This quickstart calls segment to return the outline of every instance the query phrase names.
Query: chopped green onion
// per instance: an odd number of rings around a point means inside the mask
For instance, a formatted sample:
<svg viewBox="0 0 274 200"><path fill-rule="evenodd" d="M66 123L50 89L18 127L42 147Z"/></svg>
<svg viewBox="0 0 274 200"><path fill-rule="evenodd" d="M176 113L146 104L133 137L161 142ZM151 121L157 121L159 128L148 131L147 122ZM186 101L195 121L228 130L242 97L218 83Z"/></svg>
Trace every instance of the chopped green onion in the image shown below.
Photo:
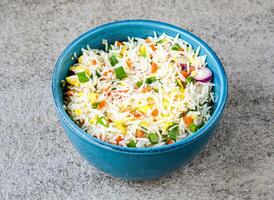
<svg viewBox="0 0 274 200"><path fill-rule="evenodd" d="M81 72L77 73L78 78L81 84L82 83L89 81L89 79L86 74L85 72Z"/></svg>
<svg viewBox="0 0 274 200"><path fill-rule="evenodd" d="M136 85L138 88L142 86L141 85L143 84L143 81L138 81L136 84Z"/></svg>
<svg viewBox="0 0 274 200"><path fill-rule="evenodd" d="M144 57L145 59L147 57L146 48L143 44L140 48L140 56Z"/></svg>
<svg viewBox="0 0 274 200"><path fill-rule="evenodd" d="M115 73L117 78L120 79L127 77L127 75L123 67L121 66L119 67L114 69Z"/></svg>
<svg viewBox="0 0 274 200"><path fill-rule="evenodd" d="M148 78L147 78L145 82L145 83L150 84L158 80L155 78L157 77L153 76Z"/></svg>
<svg viewBox="0 0 274 200"><path fill-rule="evenodd" d="M158 88L153 88L153 89L156 93L160 93L159 92Z"/></svg>
<svg viewBox="0 0 274 200"><path fill-rule="evenodd" d="M109 57L109 61L111 65L111 66L115 66L118 62L117 57L116 59L115 55L111 55L113 56Z"/></svg>
<svg viewBox="0 0 274 200"><path fill-rule="evenodd" d="M147 78L145 81L146 84L150 84L157 81L157 78L154 76ZM143 84L143 81L138 81L136 84L136 85L138 88L142 86L141 85Z"/></svg>
<svg viewBox="0 0 274 200"><path fill-rule="evenodd" d="M189 83L194 82L194 78L190 76L189 75L186 79L186 82Z"/></svg>
<svg viewBox="0 0 274 200"><path fill-rule="evenodd" d="M176 43L172 46L171 50L173 50L178 51L180 49L180 45L177 43Z"/></svg>
<svg viewBox="0 0 274 200"><path fill-rule="evenodd" d="M93 110L94 109L98 108L99 102L94 103L92 105Z"/></svg>
<svg viewBox="0 0 274 200"><path fill-rule="evenodd" d="M177 136L178 135L174 132L170 132L169 131L168 136L170 139L176 140Z"/></svg>
<svg viewBox="0 0 274 200"><path fill-rule="evenodd" d="M96 69L95 74L97 78L100 78L101 76L101 74L100 74L98 69ZM93 79L93 74L92 75L91 73L90 78Z"/></svg>
<svg viewBox="0 0 274 200"><path fill-rule="evenodd" d="M106 117L98 117L97 120L97 124L99 124L106 127L110 127L109 126L105 118Z"/></svg>
<svg viewBox="0 0 274 200"><path fill-rule="evenodd" d="M190 46L187 46L186 51L189 52L191 50Z"/></svg>
<svg viewBox="0 0 274 200"><path fill-rule="evenodd" d="M140 54L140 56L144 57L145 59L147 55L145 54L147 53L142 51Z"/></svg>
<svg viewBox="0 0 274 200"><path fill-rule="evenodd" d="M98 79L99 77L100 79L101 75L98 70L97 68L96 70L96 75Z"/></svg>
<svg viewBox="0 0 274 200"><path fill-rule="evenodd" d="M148 134L148 137L151 143L154 144L158 143L159 142L159 138L157 134L155 133L152 133Z"/></svg>
<svg viewBox="0 0 274 200"><path fill-rule="evenodd" d="M157 44L161 44L165 42L165 40L163 39L160 40L155 43Z"/></svg>
<svg viewBox="0 0 274 200"><path fill-rule="evenodd" d="M113 49L113 45L108 45L108 47L107 52L108 52Z"/></svg>
<svg viewBox="0 0 274 200"><path fill-rule="evenodd" d="M155 76L153 76L148 78L145 80L146 85L147 84L150 84L158 80L157 79ZM143 82L144 81L138 81L136 84L136 85L138 88L142 86ZM159 90L156 88L154 91L156 90L157 91Z"/></svg>
<svg viewBox="0 0 274 200"><path fill-rule="evenodd" d="M198 127L194 124L193 123L189 125L189 128L191 132L196 132L198 129Z"/></svg>
<svg viewBox="0 0 274 200"><path fill-rule="evenodd" d="M131 147L132 148L136 147L136 142L133 140L131 140L127 145L127 147Z"/></svg>
<svg viewBox="0 0 274 200"><path fill-rule="evenodd" d="M176 140L177 136L177 135L179 132L178 124L176 123L175 123L169 127L168 130L168 137L171 139Z"/></svg>

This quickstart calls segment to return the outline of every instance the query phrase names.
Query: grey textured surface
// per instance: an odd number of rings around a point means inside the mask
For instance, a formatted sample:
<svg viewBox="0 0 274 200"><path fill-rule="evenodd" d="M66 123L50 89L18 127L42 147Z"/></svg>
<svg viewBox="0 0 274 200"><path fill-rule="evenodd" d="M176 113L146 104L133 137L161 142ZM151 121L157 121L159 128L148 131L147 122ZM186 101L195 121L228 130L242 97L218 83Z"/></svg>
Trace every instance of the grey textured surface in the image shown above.
<svg viewBox="0 0 274 200"><path fill-rule="evenodd" d="M88 1L58 1L60 2L34 0L16 1L0 0L0 46L1 50L0 103L0 199L274 199L274 4L273 0L248 0L175 1ZM65 136L56 115L51 98L50 85L51 73L57 58L63 48L81 33L105 22L128 18L138 18L160 20L180 26L193 32L209 44L221 58L229 78L229 100L222 120L216 135L198 157L186 167L164 178L147 182L129 182L110 177L95 169L79 156Z"/></svg>

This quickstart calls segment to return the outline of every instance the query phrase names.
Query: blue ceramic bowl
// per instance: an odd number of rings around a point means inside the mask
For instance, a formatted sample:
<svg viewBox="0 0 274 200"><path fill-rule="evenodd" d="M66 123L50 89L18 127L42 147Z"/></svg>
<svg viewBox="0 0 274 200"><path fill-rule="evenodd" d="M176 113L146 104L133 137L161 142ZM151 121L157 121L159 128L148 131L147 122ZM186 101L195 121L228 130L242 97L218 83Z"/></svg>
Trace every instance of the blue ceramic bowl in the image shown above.
<svg viewBox="0 0 274 200"><path fill-rule="evenodd" d="M213 134L214 129L219 121L227 99L227 93L228 87L226 74L220 61L211 48L203 41L191 33L181 28L165 23L155 21L139 20L125 20L106 24L93 29L83 34L66 47L58 59L52 77L52 90L54 102L61 123L69 139L80 154L94 166L110 175L129 180L141 180L154 179L162 176L174 171L180 167L185 165L198 154L208 141ZM191 44L194 48L201 47L200 55L207 55L207 59L208 67L213 71L215 88L214 89L216 101L214 107L214 113L208 122L200 129L196 133L189 136L178 142L165 146L140 149L117 146L101 141L93 137L82 130L73 122L63 108L63 93L60 85L60 81L65 79L68 72L68 68L75 62L71 58L75 52L79 56L82 48L88 45L92 48L103 49L102 39L106 39L111 43L117 40L121 41L126 40L128 36L145 38L153 35L154 30L159 35L163 33L173 36L179 33L181 38Z"/></svg>

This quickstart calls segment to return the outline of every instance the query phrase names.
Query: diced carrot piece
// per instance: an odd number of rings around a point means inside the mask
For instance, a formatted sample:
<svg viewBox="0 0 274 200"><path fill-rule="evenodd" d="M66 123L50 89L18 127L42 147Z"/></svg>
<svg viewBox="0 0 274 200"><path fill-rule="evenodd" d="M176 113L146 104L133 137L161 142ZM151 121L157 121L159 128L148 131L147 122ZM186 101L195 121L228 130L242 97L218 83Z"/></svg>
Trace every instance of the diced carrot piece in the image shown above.
<svg viewBox="0 0 274 200"><path fill-rule="evenodd" d="M113 73L113 70L111 69L108 70L103 73L104 76L108 76L108 74Z"/></svg>
<svg viewBox="0 0 274 200"><path fill-rule="evenodd" d="M189 70L190 73L195 70L195 67L191 67L190 65Z"/></svg>
<svg viewBox="0 0 274 200"><path fill-rule="evenodd" d="M102 88L102 92L107 92L109 90L110 86L104 88Z"/></svg>
<svg viewBox="0 0 274 200"><path fill-rule="evenodd" d="M184 49L183 48L179 48L179 51L184 51Z"/></svg>
<svg viewBox="0 0 274 200"><path fill-rule="evenodd" d="M175 142L171 139L168 139L166 142L167 144L171 144Z"/></svg>
<svg viewBox="0 0 274 200"><path fill-rule="evenodd" d="M130 89L126 89L122 90L114 90L111 92L115 93L118 92L116 93L123 92L128 92L129 90Z"/></svg>
<svg viewBox="0 0 274 200"><path fill-rule="evenodd" d="M120 92L128 92L129 90L130 89L126 89L122 90L117 90Z"/></svg>
<svg viewBox="0 0 274 200"><path fill-rule="evenodd" d="M154 73L158 70L158 65L156 63L152 62L151 65L151 72Z"/></svg>
<svg viewBox="0 0 274 200"><path fill-rule="evenodd" d="M139 130L137 130L136 133L136 137L139 138L143 138L145 134L143 131Z"/></svg>
<svg viewBox="0 0 274 200"><path fill-rule="evenodd" d="M126 63L129 69L130 67L131 69L132 65L130 58L128 58L126 59Z"/></svg>
<svg viewBox="0 0 274 200"><path fill-rule="evenodd" d="M115 139L117 144L119 144L119 142L123 140L121 136L119 136Z"/></svg>
<svg viewBox="0 0 274 200"><path fill-rule="evenodd" d="M189 75L188 72L184 70L183 69L182 74L186 79Z"/></svg>
<svg viewBox="0 0 274 200"><path fill-rule="evenodd" d="M169 144L175 143L174 142L174 141L170 139L168 139L166 143Z"/></svg>
<svg viewBox="0 0 274 200"><path fill-rule="evenodd" d="M153 115L151 116L155 116L154 117L158 115L158 109L154 109L151 114Z"/></svg>
<svg viewBox="0 0 274 200"><path fill-rule="evenodd" d="M142 90L143 93L148 92L150 92L152 90L151 87L144 87Z"/></svg>
<svg viewBox="0 0 274 200"><path fill-rule="evenodd" d="M75 93L71 90L70 90L66 92L66 95L69 96L73 96L74 94Z"/></svg>
<svg viewBox="0 0 274 200"><path fill-rule="evenodd" d="M92 64L95 65L97 64L97 62L94 58L94 60L92 60Z"/></svg>
<svg viewBox="0 0 274 200"><path fill-rule="evenodd" d="M156 51L157 49L154 44L151 44L150 46L153 51Z"/></svg>
<svg viewBox="0 0 274 200"><path fill-rule="evenodd" d="M118 47L119 46L123 45L123 42L121 42L117 41L116 43Z"/></svg>
<svg viewBox="0 0 274 200"><path fill-rule="evenodd" d="M100 102L98 106L99 109L101 109L106 106L106 101L104 100Z"/></svg>
<svg viewBox="0 0 274 200"><path fill-rule="evenodd" d="M193 120L191 116L184 116L183 118L185 123L187 127L191 124L192 124Z"/></svg>
<svg viewBox="0 0 274 200"><path fill-rule="evenodd" d="M148 38L146 39L145 40L146 43L150 43L152 41Z"/></svg>
<svg viewBox="0 0 274 200"><path fill-rule="evenodd" d="M135 111L133 113L134 117L138 118L142 116L143 115Z"/></svg>

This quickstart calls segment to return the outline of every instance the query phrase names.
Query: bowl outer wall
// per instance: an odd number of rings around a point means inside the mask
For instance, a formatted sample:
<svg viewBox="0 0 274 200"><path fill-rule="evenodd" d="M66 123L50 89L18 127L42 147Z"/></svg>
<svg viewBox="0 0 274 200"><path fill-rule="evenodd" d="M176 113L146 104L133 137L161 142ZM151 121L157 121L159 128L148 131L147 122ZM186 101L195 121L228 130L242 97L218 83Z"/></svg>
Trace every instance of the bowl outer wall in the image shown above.
<svg viewBox="0 0 274 200"><path fill-rule="evenodd" d="M69 139L80 154L83 157L97 168L106 173L113 176L128 180L144 180L155 179L166 175L174 171L180 167L184 166L196 156L201 150L208 141L215 131L209 130L195 141L188 144L180 148L173 149L168 151L159 152L151 154L150 153L144 154L132 154L115 150L99 147L101 146L93 145L91 143L74 133L72 129L61 119L61 123Z"/></svg>
<svg viewBox="0 0 274 200"><path fill-rule="evenodd" d="M70 140L83 157L100 169L112 175L128 179L140 180L147 179L156 178L174 170L179 167L186 164L190 160L198 153L207 142L220 118L222 112L227 98L227 80L226 75L220 62L215 54L205 43L195 36L188 32L180 28L164 23L152 21L140 20L128 20L107 24L91 30L79 37L66 48L58 59L53 75L52 82L52 86L54 101L62 124ZM153 35L154 30L158 35L164 33L173 36L179 33L181 38L191 44L196 49L199 45L201 48L200 55L207 55L207 60L208 64L214 75L216 105L213 115L206 125L196 133L176 143L162 147L143 149L133 149L116 146L103 142L91 136L83 131L71 120L62 107L62 93L60 85L60 81L64 79L67 73L69 66L74 63L71 59L75 51L78 56L82 48L88 45L92 48L103 48L101 43L102 39L107 39L111 43L117 40L126 40L128 36L145 38Z"/></svg>

